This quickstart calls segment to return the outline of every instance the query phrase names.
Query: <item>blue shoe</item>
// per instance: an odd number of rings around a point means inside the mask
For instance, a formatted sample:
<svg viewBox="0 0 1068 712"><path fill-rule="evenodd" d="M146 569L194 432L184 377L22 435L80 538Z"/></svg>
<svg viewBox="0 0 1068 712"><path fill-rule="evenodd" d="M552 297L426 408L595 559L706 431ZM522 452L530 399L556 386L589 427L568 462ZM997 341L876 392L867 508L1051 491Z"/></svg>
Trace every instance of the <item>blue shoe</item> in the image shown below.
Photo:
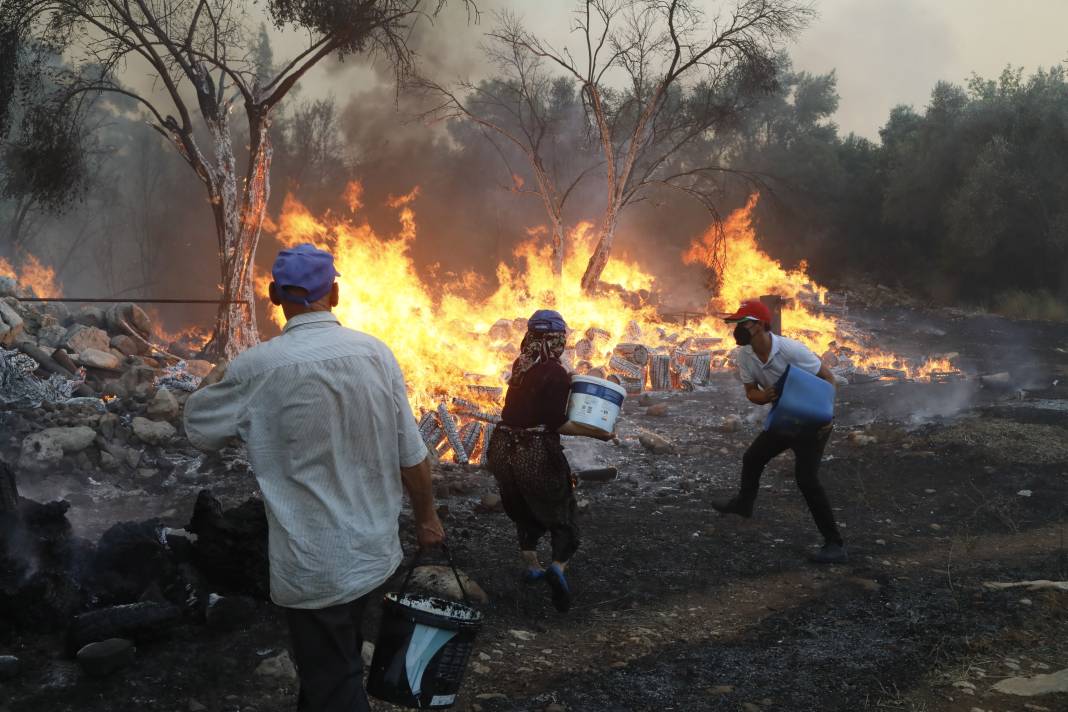
<svg viewBox="0 0 1068 712"><path fill-rule="evenodd" d="M563 571L558 565L554 563L544 572L544 577L551 589L551 596L554 607L560 612L567 612L571 604L571 594L568 583Z"/></svg>
<svg viewBox="0 0 1068 712"><path fill-rule="evenodd" d="M529 568L521 575L521 581L527 584L531 584L541 580L545 577L545 570Z"/></svg>

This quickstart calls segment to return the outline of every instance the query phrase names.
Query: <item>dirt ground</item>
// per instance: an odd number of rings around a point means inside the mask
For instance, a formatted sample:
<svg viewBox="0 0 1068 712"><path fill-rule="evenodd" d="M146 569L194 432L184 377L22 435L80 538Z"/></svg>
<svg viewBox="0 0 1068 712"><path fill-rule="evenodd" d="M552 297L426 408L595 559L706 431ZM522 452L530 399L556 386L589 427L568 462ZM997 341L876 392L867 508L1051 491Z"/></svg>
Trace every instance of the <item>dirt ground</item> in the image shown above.
<svg viewBox="0 0 1068 712"><path fill-rule="evenodd" d="M1021 698L991 689L1001 679L1050 673L1068 668L1068 591L986 588L984 582L1068 581L1068 325L901 311L869 315L863 325L886 345L910 353L955 351L971 373L1012 372L1011 388L982 389L976 380L941 384L874 382L840 389L837 424L820 471L849 547L850 564L820 568L806 562L819 537L793 481L791 454L783 455L767 467L753 520L723 517L710 510L710 499L729 495L736 486L741 455L758 431L761 412L746 403L732 374L716 374L708 387L692 393L653 394L647 402L668 404L668 415L652 417L635 398L627 403L618 445L585 442L569 445L574 467L617 466L621 475L611 483L579 485L583 544L570 572L575 604L566 616L552 610L546 587L519 584L514 530L505 515L478 507L482 495L495 491L491 475L476 468L442 465L435 472L448 514L444 521L457 562L489 595L483 626L456 709L487 712L542 710L554 702L571 711L678 710L924 710L952 712L1068 710L1068 692ZM262 660L286 648L286 628L278 609L263 603L254 623L234 633L187 625L139 649L135 665L104 679L87 678L63 654L59 638L0 632L0 653L20 656L25 668L15 680L0 684L0 710L94 710L261 712L295 709L295 686L252 674ZM208 486L229 504L237 504L256 490L250 474L232 466L210 470L209 480L91 500L60 479L36 483L25 495L70 494L79 534L91 537L116 521L160 516L175 528L187 523L197 488ZM654 455L636 441L643 428L672 440L673 452ZM408 552L412 543L406 515L401 528ZM373 640L375 611L369 612L366 630ZM373 710L394 709L374 701Z"/></svg>

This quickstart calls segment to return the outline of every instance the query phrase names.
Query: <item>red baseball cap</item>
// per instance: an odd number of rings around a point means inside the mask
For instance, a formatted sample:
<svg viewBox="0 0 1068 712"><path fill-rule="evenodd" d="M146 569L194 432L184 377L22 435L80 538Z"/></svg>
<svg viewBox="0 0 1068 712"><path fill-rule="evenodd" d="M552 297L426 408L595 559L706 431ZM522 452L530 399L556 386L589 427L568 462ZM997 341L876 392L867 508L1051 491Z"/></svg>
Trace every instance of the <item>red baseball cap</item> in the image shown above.
<svg viewBox="0 0 1068 712"><path fill-rule="evenodd" d="M772 319L771 313L768 307L758 299L752 299L743 301L736 312L723 318L726 322L731 323L749 320L758 321L765 323L771 323Z"/></svg>

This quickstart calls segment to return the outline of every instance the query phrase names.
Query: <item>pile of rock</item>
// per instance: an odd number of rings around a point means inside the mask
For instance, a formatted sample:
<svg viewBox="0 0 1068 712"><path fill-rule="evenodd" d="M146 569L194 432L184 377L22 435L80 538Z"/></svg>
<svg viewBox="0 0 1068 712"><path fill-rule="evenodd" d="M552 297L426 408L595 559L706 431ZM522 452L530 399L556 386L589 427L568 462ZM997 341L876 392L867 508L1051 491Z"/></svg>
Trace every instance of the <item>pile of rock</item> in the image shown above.
<svg viewBox="0 0 1068 712"><path fill-rule="evenodd" d="M154 455L179 436L181 408L191 389L214 365L202 360L181 361L151 345L152 323L146 312L133 303L117 303L105 309L87 305L73 311L61 302L28 302L15 297L13 285L0 283L0 396L6 439L0 442L0 451L26 475L81 471L124 472L134 474L154 462Z"/></svg>
<svg viewBox="0 0 1068 712"><path fill-rule="evenodd" d="M13 295L5 295L0 285L0 347L21 352L38 363L36 375L43 378L55 375L81 382L76 395L85 396L131 397L146 401L154 396L160 369L179 360L152 345L152 322L144 310L132 303L118 303L106 308L85 305L73 311L61 302L42 303L21 301ZM185 367L193 376L204 377L213 364L198 360L186 360Z"/></svg>

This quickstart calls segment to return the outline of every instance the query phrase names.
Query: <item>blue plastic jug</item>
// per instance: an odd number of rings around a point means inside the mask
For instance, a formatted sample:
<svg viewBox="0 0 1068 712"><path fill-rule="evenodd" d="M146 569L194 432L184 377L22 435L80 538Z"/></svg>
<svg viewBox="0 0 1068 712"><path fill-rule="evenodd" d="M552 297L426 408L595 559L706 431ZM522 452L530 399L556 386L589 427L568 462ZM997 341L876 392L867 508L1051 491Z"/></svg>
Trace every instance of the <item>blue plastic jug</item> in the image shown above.
<svg viewBox="0 0 1068 712"><path fill-rule="evenodd" d="M794 368L789 364L774 388L779 396L765 420L764 431L795 435L806 429L820 427L833 421L835 388L832 384L800 368Z"/></svg>

